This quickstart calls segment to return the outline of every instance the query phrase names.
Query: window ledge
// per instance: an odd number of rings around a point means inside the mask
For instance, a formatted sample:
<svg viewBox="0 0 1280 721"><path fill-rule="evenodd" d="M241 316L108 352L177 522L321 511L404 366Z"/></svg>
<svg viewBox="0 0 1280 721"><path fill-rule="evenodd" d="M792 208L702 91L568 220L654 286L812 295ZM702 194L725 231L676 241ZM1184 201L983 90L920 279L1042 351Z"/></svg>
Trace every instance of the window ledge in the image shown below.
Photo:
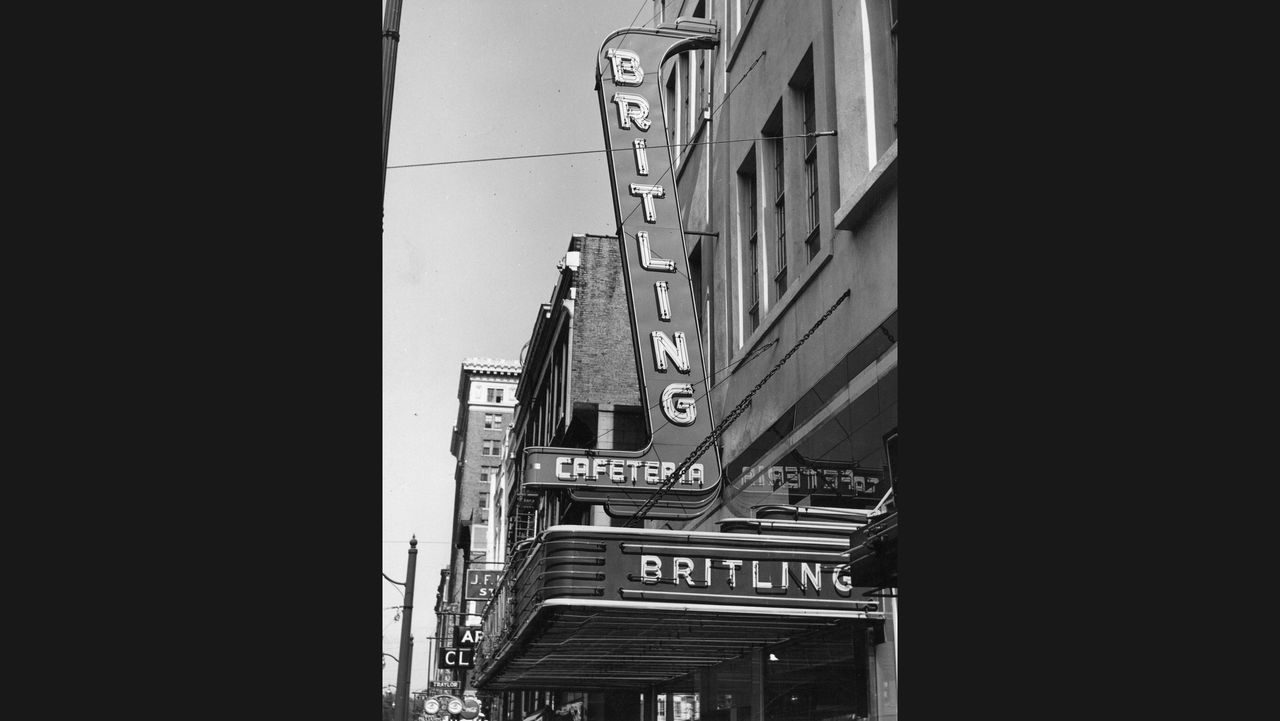
<svg viewBox="0 0 1280 721"><path fill-rule="evenodd" d="M852 231L866 219L872 209L896 186L897 174L898 141L895 139L863 181L853 192L834 215L835 229Z"/></svg>
<svg viewBox="0 0 1280 721"><path fill-rule="evenodd" d="M758 327L732 357L729 364L732 368L731 375L739 370L744 359L754 352L756 347L804 290L830 261L833 256L829 250L810 262L804 273L785 294L771 306Z"/></svg>

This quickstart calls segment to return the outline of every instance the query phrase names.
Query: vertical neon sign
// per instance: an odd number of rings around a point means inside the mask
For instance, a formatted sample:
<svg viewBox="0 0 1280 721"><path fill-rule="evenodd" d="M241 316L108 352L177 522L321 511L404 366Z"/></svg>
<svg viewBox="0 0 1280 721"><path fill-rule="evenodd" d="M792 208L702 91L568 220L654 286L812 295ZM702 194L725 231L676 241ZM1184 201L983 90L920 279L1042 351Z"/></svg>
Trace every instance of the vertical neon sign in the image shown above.
<svg viewBox="0 0 1280 721"><path fill-rule="evenodd" d="M598 56L597 83L636 358L650 444L638 452L542 448L526 449L525 486L569 488L573 500L604 504L609 515L622 518L634 512L713 429L702 349L695 317L696 302L690 277L676 191L674 153L667 140L660 69L666 60L684 51L716 47L719 32L712 21L680 22L683 28L626 28L607 37ZM717 449L706 451L647 514L650 518L681 519L695 517L718 495L722 473Z"/></svg>

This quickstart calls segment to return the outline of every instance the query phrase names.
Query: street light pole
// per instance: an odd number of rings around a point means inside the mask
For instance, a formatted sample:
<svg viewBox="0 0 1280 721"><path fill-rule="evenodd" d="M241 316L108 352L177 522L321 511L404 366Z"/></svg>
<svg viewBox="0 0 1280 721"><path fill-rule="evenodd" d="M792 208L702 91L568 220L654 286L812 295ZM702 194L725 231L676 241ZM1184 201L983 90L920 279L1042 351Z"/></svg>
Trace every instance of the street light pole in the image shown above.
<svg viewBox="0 0 1280 721"><path fill-rule="evenodd" d="M412 657L412 639L410 634L413 604L414 579L416 566L417 543L415 534L411 539L405 588L403 623L401 635L400 656L397 673L395 717L396 721L408 721L409 686Z"/></svg>
<svg viewBox="0 0 1280 721"><path fill-rule="evenodd" d="M382 164L383 168L382 179L383 198L385 202L385 183L388 158L390 125L397 51L399 39L399 31L402 0L386 0L383 28L383 66L382 109L383 131Z"/></svg>

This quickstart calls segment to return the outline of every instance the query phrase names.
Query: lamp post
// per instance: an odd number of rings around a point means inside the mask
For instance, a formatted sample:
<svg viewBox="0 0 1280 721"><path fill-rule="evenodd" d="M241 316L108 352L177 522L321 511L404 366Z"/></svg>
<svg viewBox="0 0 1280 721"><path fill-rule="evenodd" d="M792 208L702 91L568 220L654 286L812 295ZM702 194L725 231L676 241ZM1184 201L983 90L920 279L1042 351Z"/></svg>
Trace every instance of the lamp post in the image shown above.
<svg viewBox="0 0 1280 721"><path fill-rule="evenodd" d="M398 49L401 8L402 0L386 0L383 33L383 67L382 110L383 130L382 164L383 168L382 181L383 196L385 201L385 184L389 145L390 124L397 50Z"/></svg>
<svg viewBox="0 0 1280 721"><path fill-rule="evenodd" d="M417 543L415 535L411 538L405 587L404 612L401 637L400 656L397 672L395 719L399 721L408 721L409 686L412 657L412 638L410 634L413 604L414 579L416 566Z"/></svg>

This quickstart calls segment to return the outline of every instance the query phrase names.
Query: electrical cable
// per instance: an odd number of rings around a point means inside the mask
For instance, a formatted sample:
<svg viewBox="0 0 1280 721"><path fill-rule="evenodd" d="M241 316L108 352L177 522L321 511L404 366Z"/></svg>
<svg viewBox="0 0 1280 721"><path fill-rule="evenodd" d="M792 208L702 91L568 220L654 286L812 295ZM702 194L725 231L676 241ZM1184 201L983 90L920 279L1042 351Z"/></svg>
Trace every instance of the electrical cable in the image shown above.
<svg viewBox="0 0 1280 721"><path fill-rule="evenodd" d="M610 150L602 149L505 156L490 157L394 165L387 165L388 169L397 169L498 161L565 156L574 155L613 152L634 152L634 148L627 147ZM835 136L837 131L817 131L812 133L780 136L763 136L759 137L695 142L679 144L648 145L648 149L676 147L683 148L698 145L704 145L790 138Z"/></svg>
<svg viewBox="0 0 1280 721"><path fill-rule="evenodd" d="M657 502L678 480L693 462L703 454L737 419L745 410L753 397L809 338L852 293L847 288L837 300L815 323L809 330L788 352L743 398L738 404L685 459L673 471L654 491L650 497L633 516L626 521L623 527L630 527L642 520L647 513Z"/></svg>

